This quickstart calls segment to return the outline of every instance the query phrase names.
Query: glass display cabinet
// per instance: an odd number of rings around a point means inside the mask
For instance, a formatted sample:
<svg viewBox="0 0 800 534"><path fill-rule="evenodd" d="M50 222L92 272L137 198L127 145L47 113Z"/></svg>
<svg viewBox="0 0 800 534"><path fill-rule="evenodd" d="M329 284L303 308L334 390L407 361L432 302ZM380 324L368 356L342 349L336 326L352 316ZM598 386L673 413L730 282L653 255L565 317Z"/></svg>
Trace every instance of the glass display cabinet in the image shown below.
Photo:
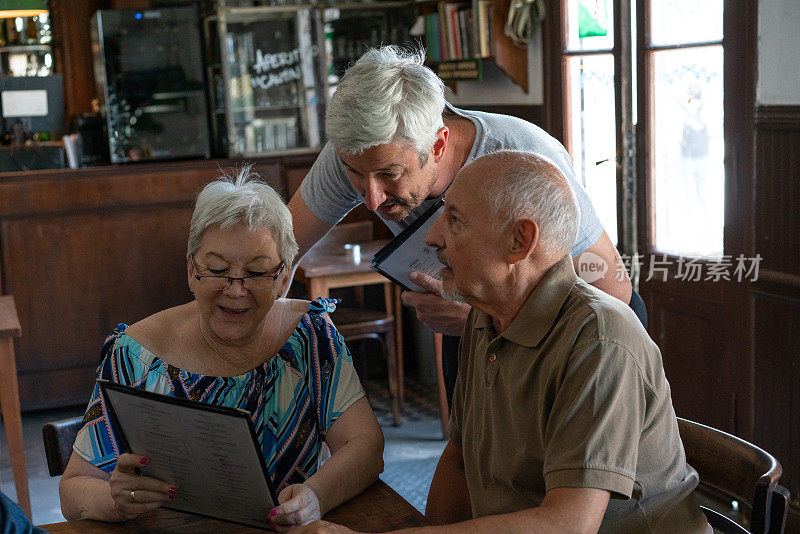
<svg viewBox="0 0 800 534"><path fill-rule="evenodd" d="M0 11L0 76L48 76L54 73L53 63L52 36L49 12L45 10L28 10L29 16L16 16L21 10L14 11ZM5 3L0 2L0 8Z"/></svg>
<svg viewBox="0 0 800 534"><path fill-rule="evenodd" d="M325 59L320 46L322 32L320 11L309 6L294 7L236 7L219 9L215 15L206 19L210 61L208 77L213 108L213 133L218 142L217 151L230 157L249 157L271 152L305 151L321 146L323 137L322 124L327 91Z"/></svg>
<svg viewBox="0 0 800 534"><path fill-rule="evenodd" d="M328 81L332 92L338 80L347 68L361 56L368 47L377 47L387 44L402 44L411 42L410 30L416 19L416 10L411 2L399 2L384 1L377 3L340 4L324 8L323 16L326 44L326 56L328 63Z"/></svg>
<svg viewBox="0 0 800 534"><path fill-rule="evenodd" d="M213 106L212 135L216 140L215 153L232 158L249 157L274 152L288 153L318 150L324 142L323 123L326 103L344 70L369 47L390 43L401 44L409 42L409 31L414 21L414 3L406 2L311 5L282 5L239 7L219 7L213 15L205 19L209 92Z"/></svg>

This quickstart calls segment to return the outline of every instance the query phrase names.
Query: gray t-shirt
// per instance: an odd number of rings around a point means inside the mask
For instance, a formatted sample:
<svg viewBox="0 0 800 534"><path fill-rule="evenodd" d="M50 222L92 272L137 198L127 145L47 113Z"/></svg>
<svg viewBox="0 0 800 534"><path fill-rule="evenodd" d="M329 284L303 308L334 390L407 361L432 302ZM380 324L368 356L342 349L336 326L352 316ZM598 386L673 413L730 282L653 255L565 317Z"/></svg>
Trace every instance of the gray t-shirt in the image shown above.
<svg viewBox="0 0 800 534"><path fill-rule="evenodd" d="M523 150L533 152L549 158L564 173L577 197L580 210L580 225L576 241L571 252L573 257L583 252L598 240L604 229L583 186L577 181L568 152L557 140L538 127L519 118L497 114L457 109L447 104L448 111L473 122L476 128L476 135L467 162L486 154L502 150ZM352 209L364 202L363 196L352 186L345 167L336 152L332 144L328 141L301 185L302 198L311 211L320 219L331 224L336 224ZM438 199L431 199L424 202L403 220L397 221L383 220L395 235L399 233L430 207Z"/></svg>

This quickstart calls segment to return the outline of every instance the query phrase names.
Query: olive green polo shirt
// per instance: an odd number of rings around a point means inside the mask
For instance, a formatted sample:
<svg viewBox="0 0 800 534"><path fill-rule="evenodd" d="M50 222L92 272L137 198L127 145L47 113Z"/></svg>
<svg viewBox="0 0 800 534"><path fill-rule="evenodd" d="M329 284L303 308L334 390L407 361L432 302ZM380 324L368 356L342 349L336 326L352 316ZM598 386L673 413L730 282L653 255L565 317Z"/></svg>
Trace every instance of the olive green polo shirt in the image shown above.
<svg viewBox="0 0 800 534"><path fill-rule="evenodd" d="M506 330L498 336L487 313L472 309L461 341L459 368L450 421L450 440L462 449L467 482L474 517L506 513L538 506L549 489L560 487L585 487L609 490L611 497L600 532L705 532L709 528L691 493L698 483L697 474L686 462L659 350L628 306L577 278L570 257L565 257L547 272Z"/></svg>

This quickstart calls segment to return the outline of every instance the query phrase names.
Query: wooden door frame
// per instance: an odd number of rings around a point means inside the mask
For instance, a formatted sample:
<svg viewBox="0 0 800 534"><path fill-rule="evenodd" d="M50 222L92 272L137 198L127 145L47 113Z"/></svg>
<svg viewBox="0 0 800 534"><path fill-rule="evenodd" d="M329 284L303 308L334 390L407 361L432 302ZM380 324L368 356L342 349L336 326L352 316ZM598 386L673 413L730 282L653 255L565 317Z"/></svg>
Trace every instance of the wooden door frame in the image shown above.
<svg viewBox="0 0 800 534"><path fill-rule="evenodd" d="M568 73L563 52L566 46L567 11L566 0L556 0L548 6L548 15L543 24L543 37L544 119L543 128L570 150L570 130L566 110L570 103L566 88ZM627 183L622 171L627 150L634 151L635 147L630 145L634 138L625 139L625 135L616 135L617 224L618 248L621 253L632 255L637 252L635 203L636 193L635 181ZM631 64L626 58L630 40L630 23L620 24L624 20L630 20L630 6L627 0L611 0L613 4L614 22L614 81L620 80L623 85L633 83L630 74ZM623 87L623 91L615 91L615 125L617 132L621 132L626 121L630 121L632 108L630 87ZM635 162L635 152L629 155Z"/></svg>

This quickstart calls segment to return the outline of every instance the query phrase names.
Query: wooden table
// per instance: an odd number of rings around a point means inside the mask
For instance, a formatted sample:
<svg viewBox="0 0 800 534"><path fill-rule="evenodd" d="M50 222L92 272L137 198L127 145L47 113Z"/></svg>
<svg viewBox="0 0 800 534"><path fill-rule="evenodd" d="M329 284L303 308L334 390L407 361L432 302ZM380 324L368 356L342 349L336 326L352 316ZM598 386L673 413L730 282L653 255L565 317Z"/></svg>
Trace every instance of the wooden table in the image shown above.
<svg viewBox="0 0 800 534"><path fill-rule="evenodd" d="M374 284L383 284L386 313L394 318L395 340L393 359L395 368L399 379L395 385L398 403L401 411L404 403L404 373L403 352L401 288L370 268L370 261L373 255L389 242L386 240L371 240L359 243L361 260L359 263L354 263L341 247L314 247L308 251L299 264L294 279L306 285L309 298L329 298L330 289L346 287L355 287ZM333 318L335 323L335 311Z"/></svg>
<svg viewBox="0 0 800 534"><path fill-rule="evenodd" d="M380 479L359 495L328 513L324 519L347 527L357 531L382 532L408 527L425 526L425 517ZM159 510L139 518L122 523L111 523L83 520L43 525L42 528L54 534L137 533L187 533L197 534L226 532L230 534L264 532L263 530L169 510Z"/></svg>
<svg viewBox="0 0 800 534"><path fill-rule="evenodd" d="M18 382L13 338L22 335L13 295L0 296L0 401L13 475L14 477L18 503L27 515L32 518L31 512L21 419Z"/></svg>

